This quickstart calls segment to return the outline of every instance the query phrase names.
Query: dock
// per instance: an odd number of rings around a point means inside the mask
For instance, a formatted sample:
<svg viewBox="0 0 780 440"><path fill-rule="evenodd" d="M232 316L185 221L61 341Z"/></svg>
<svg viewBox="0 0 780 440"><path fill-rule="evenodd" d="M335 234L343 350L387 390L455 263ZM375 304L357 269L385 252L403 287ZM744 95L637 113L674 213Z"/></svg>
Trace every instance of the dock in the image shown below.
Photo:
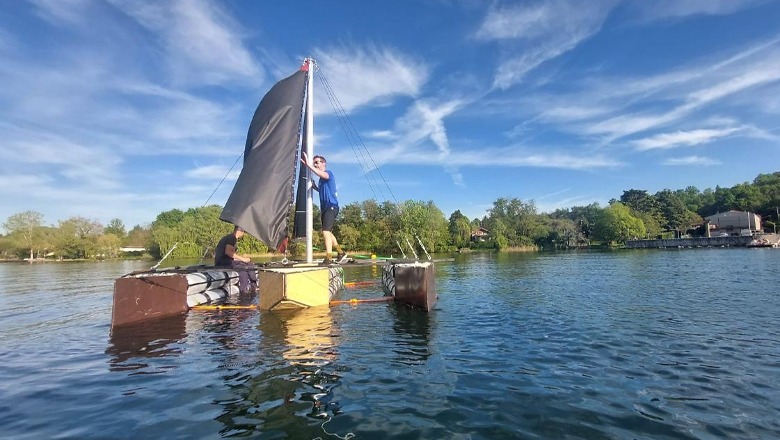
<svg viewBox="0 0 780 440"><path fill-rule="evenodd" d="M626 243L626 248L633 249L653 249L676 248L696 248L719 247L751 247L750 245L756 241L761 241L766 240L770 245L774 244L776 247L780 241L780 234L764 234L755 236L701 237L670 239L638 240L628 240Z"/></svg>

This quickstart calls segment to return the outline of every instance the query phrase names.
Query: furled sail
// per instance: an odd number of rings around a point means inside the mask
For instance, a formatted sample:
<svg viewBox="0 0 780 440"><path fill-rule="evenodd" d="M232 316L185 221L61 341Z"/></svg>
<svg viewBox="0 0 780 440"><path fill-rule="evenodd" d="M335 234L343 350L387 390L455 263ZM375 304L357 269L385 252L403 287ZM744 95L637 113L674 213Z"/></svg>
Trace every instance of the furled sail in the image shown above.
<svg viewBox="0 0 780 440"><path fill-rule="evenodd" d="M306 237L306 221L307 189L307 182L308 168L300 166L298 174L298 181L295 200L295 210L293 226L293 238L297 239ZM302 142L301 151L307 151L306 139L304 135ZM303 132L306 133L306 123L304 122Z"/></svg>
<svg viewBox="0 0 780 440"><path fill-rule="evenodd" d="M255 112L250 125L245 147L243 168L219 218L238 226L270 247L277 249L282 245L287 236L288 217L296 166L296 154L299 138L305 93L307 71L301 70L278 82L263 98Z"/></svg>

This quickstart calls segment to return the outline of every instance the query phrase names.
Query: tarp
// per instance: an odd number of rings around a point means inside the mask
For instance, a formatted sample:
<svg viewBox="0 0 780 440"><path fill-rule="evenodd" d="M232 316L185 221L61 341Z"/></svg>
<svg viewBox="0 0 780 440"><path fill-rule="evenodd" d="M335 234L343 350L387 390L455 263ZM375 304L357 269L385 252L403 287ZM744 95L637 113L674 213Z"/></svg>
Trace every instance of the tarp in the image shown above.
<svg viewBox="0 0 780 440"><path fill-rule="evenodd" d="M270 247L276 249L282 244L287 236L288 215L292 196L297 156L296 152L301 124L307 71L301 70L280 81L265 95L254 113L247 136L244 155L244 166L219 218L238 226Z"/></svg>
<svg viewBox="0 0 780 440"><path fill-rule="evenodd" d="M309 170L306 166L300 166L298 176L298 181L295 200L295 211L293 227L293 238L301 238L306 237L306 218L307 196L307 178ZM307 150L306 140L304 135L301 150L302 152ZM304 121L303 131L305 134L307 125Z"/></svg>

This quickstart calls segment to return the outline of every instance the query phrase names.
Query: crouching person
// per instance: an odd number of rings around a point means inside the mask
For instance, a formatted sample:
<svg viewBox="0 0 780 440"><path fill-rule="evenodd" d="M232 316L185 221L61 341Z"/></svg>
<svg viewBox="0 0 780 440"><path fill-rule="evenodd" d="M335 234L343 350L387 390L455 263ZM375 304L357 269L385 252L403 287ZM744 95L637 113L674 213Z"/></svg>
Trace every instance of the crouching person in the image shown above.
<svg viewBox="0 0 780 440"><path fill-rule="evenodd" d="M237 246L237 241L242 238L245 232L241 227L235 226L233 232L223 237L219 242L215 251L215 266L220 267L232 268L238 272L239 276L239 289L241 293L246 293L255 292L257 288L257 268L251 261L249 257L241 255L236 252Z"/></svg>

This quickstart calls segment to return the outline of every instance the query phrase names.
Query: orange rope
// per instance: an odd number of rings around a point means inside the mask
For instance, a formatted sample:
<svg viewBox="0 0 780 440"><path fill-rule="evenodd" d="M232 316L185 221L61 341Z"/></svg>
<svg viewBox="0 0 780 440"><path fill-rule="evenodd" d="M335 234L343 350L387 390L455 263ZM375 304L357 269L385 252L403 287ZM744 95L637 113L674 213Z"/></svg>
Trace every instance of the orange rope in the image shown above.
<svg viewBox="0 0 780 440"><path fill-rule="evenodd" d="M201 310L205 311L222 310L254 310L258 309L258 305L198 305L191 307L191 310ZM329 305L349 304L370 303L388 302L393 301L393 297L387 296L389 297L384 297L365 299L360 299L354 298L347 300L333 300L329 302Z"/></svg>
<svg viewBox="0 0 780 440"><path fill-rule="evenodd" d="M378 283L375 281L358 281L356 282L345 282L344 285L346 287L351 287L366 286L375 285Z"/></svg>
<svg viewBox="0 0 780 440"><path fill-rule="evenodd" d="M349 300L333 300L329 302L330 305L347 304L370 303L386 302L393 301L394 297L387 296L389 297L383 297L367 299L359 299L353 298Z"/></svg>
<svg viewBox="0 0 780 440"><path fill-rule="evenodd" d="M197 305L190 308L193 310L213 310L234 309L256 309L259 307L256 305Z"/></svg>

